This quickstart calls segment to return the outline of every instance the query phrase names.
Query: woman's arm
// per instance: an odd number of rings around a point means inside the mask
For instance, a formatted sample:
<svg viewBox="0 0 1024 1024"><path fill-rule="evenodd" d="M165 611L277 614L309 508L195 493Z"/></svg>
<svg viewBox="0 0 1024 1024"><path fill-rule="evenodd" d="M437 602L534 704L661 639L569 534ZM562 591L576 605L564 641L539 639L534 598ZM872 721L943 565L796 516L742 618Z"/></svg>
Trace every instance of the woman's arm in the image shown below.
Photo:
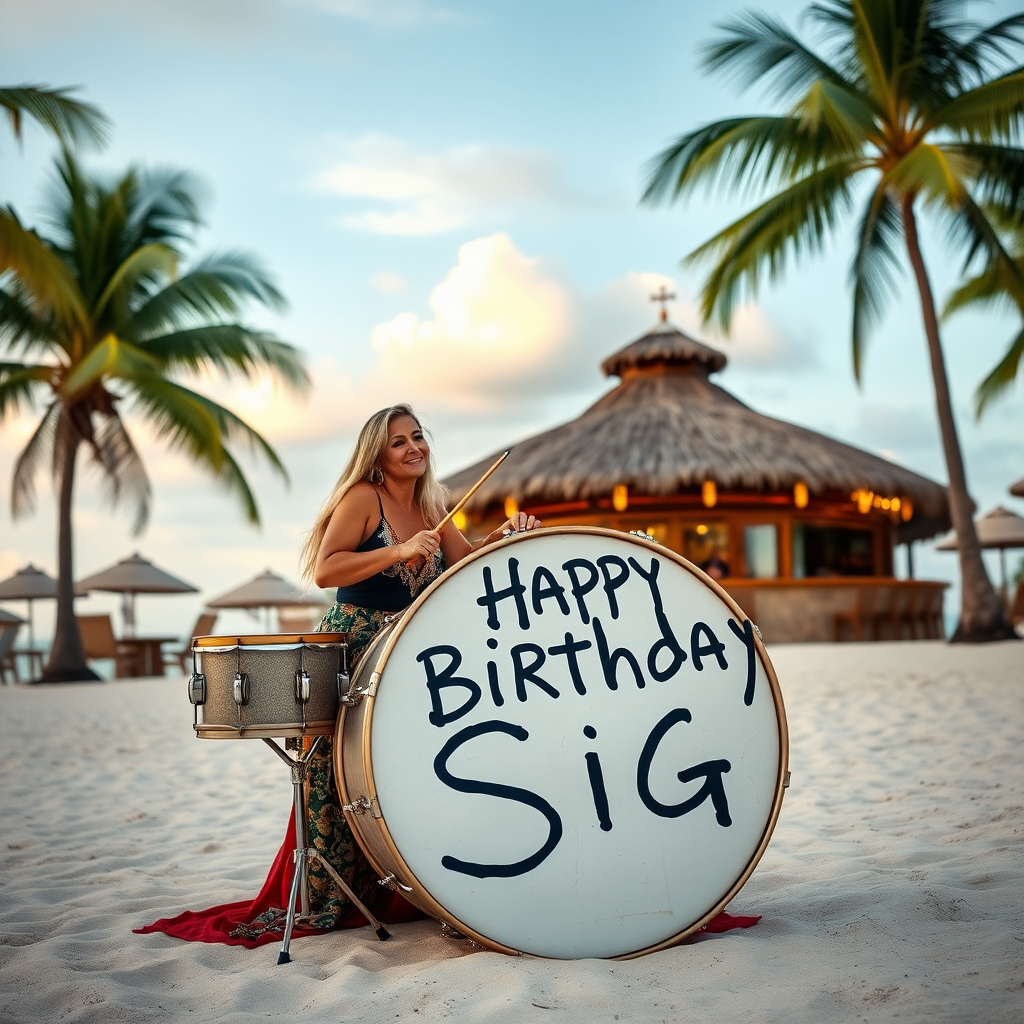
<svg viewBox="0 0 1024 1024"><path fill-rule="evenodd" d="M525 532L541 527L541 520L522 512L519 512L482 539L471 544L451 522L446 525L442 535L442 548L446 563L449 568L465 557L472 551L496 542L502 539L506 530L517 532Z"/></svg>
<svg viewBox="0 0 1024 1024"><path fill-rule="evenodd" d="M352 585L378 573L401 561L430 557L437 550L440 540L436 531L421 531L402 544L361 552L355 550L376 528L381 516L375 493L370 485L358 484L346 494L332 515L318 553L313 578L315 585L325 588Z"/></svg>

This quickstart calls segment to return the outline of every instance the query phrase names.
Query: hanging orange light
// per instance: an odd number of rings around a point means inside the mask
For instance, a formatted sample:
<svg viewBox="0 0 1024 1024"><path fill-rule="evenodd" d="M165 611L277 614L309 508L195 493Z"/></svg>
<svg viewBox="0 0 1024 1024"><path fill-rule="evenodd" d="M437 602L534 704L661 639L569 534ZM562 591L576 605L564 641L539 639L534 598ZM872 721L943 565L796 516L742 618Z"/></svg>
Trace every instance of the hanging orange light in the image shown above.
<svg viewBox="0 0 1024 1024"><path fill-rule="evenodd" d="M628 487L624 484L618 484L613 487L612 498L612 505L616 512L624 512L628 507Z"/></svg>
<svg viewBox="0 0 1024 1024"><path fill-rule="evenodd" d="M718 498L717 491L717 487L715 481L711 480L705 480L702 486L702 501L705 507L710 508L714 507L717 503Z"/></svg>
<svg viewBox="0 0 1024 1024"><path fill-rule="evenodd" d="M912 500L908 497L904 497L901 502L900 513L901 517L904 522L910 521L913 516L914 512Z"/></svg>
<svg viewBox="0 0 1024 1024"><path fill-rule="evenodd" d="M512 495L505 498L504 507L504 511L506 519L510 519L518 513L519 509L517 500Z"/></svg>
<svg viewBox="0 0 1024 1024"><path fill-rule="evenodd" d="M809 494L807 486L804 482L798 481L794 486L793 496L795 508L802 509L807 507L809 500Z"/></svg>

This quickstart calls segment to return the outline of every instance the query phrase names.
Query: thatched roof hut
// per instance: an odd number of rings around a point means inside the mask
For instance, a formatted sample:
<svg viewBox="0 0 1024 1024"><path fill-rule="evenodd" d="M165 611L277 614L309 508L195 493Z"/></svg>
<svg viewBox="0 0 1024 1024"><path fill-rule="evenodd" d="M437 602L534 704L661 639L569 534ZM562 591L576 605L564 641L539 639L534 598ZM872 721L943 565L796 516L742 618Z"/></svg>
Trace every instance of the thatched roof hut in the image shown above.
<svg viewBox="0 0 1024 1024"><path fill-rule="evenodd" d="M720 492L791 493L797 485L804 484L810 496L834 496L848 503L855 492L910 499L913 517L900 523L900 540L931 536L948 528L948 505L944 486L877 456L811 430L758 413L708 378L726 366L727 355L690 337L668 323L662 323L603 362L604 375L621 377L621 382L575 420L517 443L508 459L476 494L466 509L478 517L510 498L522 508L609 498L614 487L625 485L631 495L670 496L700 488L712 480ZM495 457L491 455L446 480L457 498L466 491Z"/></svg>

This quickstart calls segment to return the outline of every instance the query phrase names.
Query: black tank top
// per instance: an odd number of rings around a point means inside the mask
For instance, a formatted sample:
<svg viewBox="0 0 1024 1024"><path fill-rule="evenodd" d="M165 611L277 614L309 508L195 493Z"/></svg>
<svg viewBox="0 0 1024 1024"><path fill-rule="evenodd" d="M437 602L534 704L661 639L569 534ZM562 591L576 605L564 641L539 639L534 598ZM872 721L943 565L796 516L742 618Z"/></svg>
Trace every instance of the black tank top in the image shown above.
<svg viewBox="0 0 1024 1024"><path fill-rule="evenodd" d="M444 556L439 550L434 556L413 568L408 563L400 562L363 580L337 589L336 600L340 603L346 603L389 612L396 612L405 608L413 601L417 594L445 570ZM376 491L380 510L380 521L375 531L354 550L364 552L399 545L400 541L385 517L379 492Z"/></svg>

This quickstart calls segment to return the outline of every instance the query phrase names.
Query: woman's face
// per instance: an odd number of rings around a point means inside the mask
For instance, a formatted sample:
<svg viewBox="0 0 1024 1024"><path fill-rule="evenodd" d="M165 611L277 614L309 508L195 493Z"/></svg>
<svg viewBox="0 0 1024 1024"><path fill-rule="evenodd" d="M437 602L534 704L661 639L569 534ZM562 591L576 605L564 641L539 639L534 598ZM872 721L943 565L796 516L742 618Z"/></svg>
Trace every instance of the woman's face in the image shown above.
<svg viewBox="0 0 1024 1024"><path fill-rule="evenodd" d="M427 471L430 450L421 428L411 416L401 415L391 420L388 430L388 440L378 463L386 477L397 481L420 478Z"/></svg>

